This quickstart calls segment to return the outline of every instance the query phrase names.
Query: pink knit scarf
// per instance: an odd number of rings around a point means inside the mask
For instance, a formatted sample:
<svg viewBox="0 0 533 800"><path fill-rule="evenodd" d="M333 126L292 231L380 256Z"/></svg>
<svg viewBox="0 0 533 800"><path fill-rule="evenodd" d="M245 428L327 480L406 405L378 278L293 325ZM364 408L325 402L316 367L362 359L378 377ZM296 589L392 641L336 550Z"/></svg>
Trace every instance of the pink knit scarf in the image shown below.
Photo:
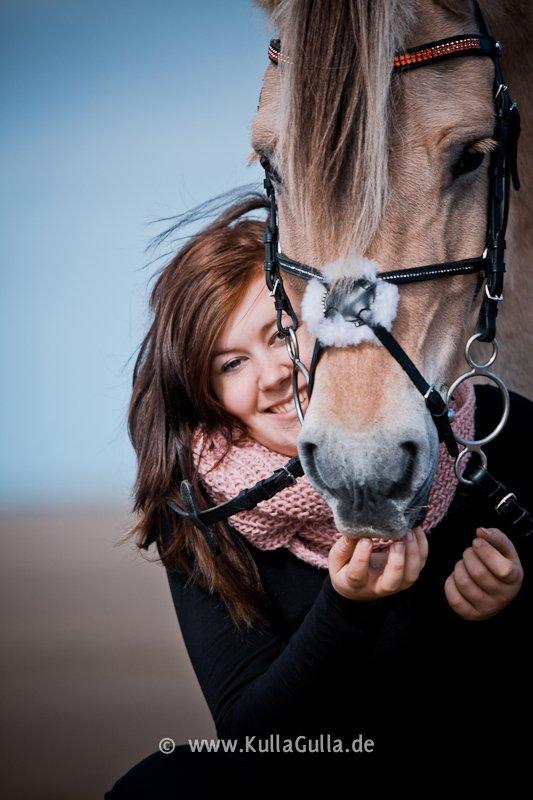
<svg viewBox="0 0 533 800"><path fill-rule="evenodd" d="M329 551L336 540L342 535L334 525L332 510L304 475L293 485L268 500L263 501L253 510L241 512L230 519L230 524L258 549L271 550L285 547L299 558L317 567L327 568ZM238 446L233 446L219 465L215 466L227 444L220 434L207 440L198 428L193 438L193 457L204 485L210 496L218 505L272 472L284 463L284 457L249 438ZM437 471L429 495L428 511L421 526L427 534L445 516L457 486L453 460L441 442ZM455 431L464 438L474 439L475 391L470 382L465 382L457 389L452 407L457 411L453 425ZM384 540L374 538L374 549L383 549Z"/></svg>

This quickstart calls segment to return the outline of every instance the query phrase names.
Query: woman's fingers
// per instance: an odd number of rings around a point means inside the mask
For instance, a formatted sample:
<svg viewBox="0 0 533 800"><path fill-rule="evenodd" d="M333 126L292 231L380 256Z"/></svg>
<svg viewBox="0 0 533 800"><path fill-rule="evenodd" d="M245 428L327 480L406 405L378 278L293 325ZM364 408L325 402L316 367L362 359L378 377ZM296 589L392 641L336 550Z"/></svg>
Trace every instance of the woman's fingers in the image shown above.
<svg viewBox="0 0 533 800"><path fill-rule="evenodd" d="M401 586L403 581L405 562L405 545L403 540L397 540L389 547L389 556L383 572L377 579L375 585L375 589L378 594L387 594L396 592Z"/></svg>
<svg viewBox="0 0 533 800"><path fill-rule="evenodd" d="M454 572L447 579L444 586L445 593L448 603L453 610L465 619L470 620L476 619L478 614L477 610L462 594L457 587Z"/></svg>
<svg viewBox="0 0 533 800"><path fill-rule="evenodd" d="M418 533L412 532L403 538L394 542L387 551L373 554L373 543L369 537L356 538L342 535L331 548L329 556L329 568L333 584L338 592L352 598L369 599L395 593L408 587L416 581L427 557L427 541L424 533L420 530ZM378 563L373 563L378 555L382 557Z"/></svg>
<svg viewBox="0 0 533 800"><path fill-rule="evenodd" d="M496 579L505 583L513 583L516 579L521 570L520 560L513 544L503 532L497 529L487 529L479 528L473 544L479 557Z"/></svg>
<svg viewBox="0 0 533 800"><path fill-rule="evenodd" d="M414 533L417 539L422 566L423 567L426 561L428 556L429 548L427 537L425 531L420 527L414 528Z"/></svg>
<svg viewBox="0 0 533 800"><path fill-rule="evenodd" d="M466 570L475 584L490 595L497 595L501 587L500 581L492 574L488 568L479 557L476 551L471 547L465 550L463 554L463 560Z"/></svg>
<svg viewBox="0 0 533 800"><path fill-rule="evenodd" d="M331 548L329 553L328 560L330 569L336 574L341 570L343 566L349 562L357 543L356 539L342 535L337 540Z"/></svg>
<svg viewBox="0 0 533 800"><path fill-rule="evenodd" d="M356 588L365 586L368 580L369 574L369 560L372 549L372 543L370 538L366 537L358 539L355 548L349 563L345 567L345 578L351 587Z"/></svg>
<svg viewBox="0 0 533 800"><path fill-rule="evenodd" d="M468 602L474 606L481 605L489 599L487 594L471 577L466 568L463 559L455 565L453 575L455 585L460 593Z"/></svg>
<svg viewBox="0 0 533 800"><path fill-rule="evenodd" d="M424 561L421 556L419 540L412 530L405 536L405 546L406 556L404 572L404 581L407 585L411 585L417 579L423 565Z"/></svg>
<svg viewBox="0 0 533 800"><path fill-rule="evenodd" d="M395 592L402 588L406 588L416 581L427 560L428 550L427 538L422 529L418 528L410 532L401 540L393 544L389 551L389 559L381 577L376 583L376 589L388 593Z"/></svg>

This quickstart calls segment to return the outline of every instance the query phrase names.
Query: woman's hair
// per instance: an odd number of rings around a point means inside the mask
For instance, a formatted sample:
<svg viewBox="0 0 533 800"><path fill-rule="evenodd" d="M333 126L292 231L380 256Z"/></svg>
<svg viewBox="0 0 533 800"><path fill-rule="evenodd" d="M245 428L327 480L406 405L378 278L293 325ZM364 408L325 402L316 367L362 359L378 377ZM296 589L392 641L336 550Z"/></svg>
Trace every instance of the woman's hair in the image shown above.
<svg viewBox="0 0 533 800"><path fill-rule="evenodd" d="M167 569L181 569L209 592L218 592L238 627L250 627L254 621L268 625L268 601L255 563L239 535L224 521L213 526L222 551L215 557L199 530L168 507L169 500L183 507L179 492L182 479L190 480L201 509L213 504L203 488L192 458L192 436L198 425L208 435L216 430L224 434L229 447L238 442L245 430L240 421L227 413L212 391L210 373L213 351L221 331L253 279L261 273L265 222L248 216L252 212L268 208L265 195L249 192L225 209L212 223L190 238L158 273L150 297L151 325L141 345L134 368L133 387L128 416L128 429L137 457L138 469L134 492L134 510L138 518L126 537L134 537L139 548L146 551L155 541L161 560ZM158 237L159 243L184 222L196 221L199 215L194 211Z"/></svg>

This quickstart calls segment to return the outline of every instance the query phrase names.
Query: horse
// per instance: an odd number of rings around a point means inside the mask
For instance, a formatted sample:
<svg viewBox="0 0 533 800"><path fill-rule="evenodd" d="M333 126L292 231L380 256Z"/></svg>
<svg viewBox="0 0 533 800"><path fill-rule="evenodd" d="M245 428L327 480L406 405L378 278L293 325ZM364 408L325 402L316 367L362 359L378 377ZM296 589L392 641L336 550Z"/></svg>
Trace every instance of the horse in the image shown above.
<svg viewBox="0 0 533 800"><path fill-rule="evenodd" d="M336 3L325 0L258 0L278 32L281 50L266 68L252 130L252 149L277 182L277 221L281 250L295 261L319 268L367 257L384 270L477 257L485 246L490 157L495 148L494 63L488 58L454 58L396 75L391 68L395 54L423 43L480 31L473 3L468 0L381 0ZM307 477L332 507L337 524L355 535L368 535L368 529L399 536L434 473L439 454L438 439L427 410L411 381L385 348L365 340L356 346L328 347L316 366L312 392L297 446ZM533 27L533 7L520 0L484 0L482 10L495 35L503 41L502 67L521 114L520 166L522 189L512 205L507 230L507 261L510 266L498 323L499 373L513 390L532 396L533 374L527 357L533 350L533 317L530 311L533 239L529 223L532 199L531 147L533 55L528 36ZM480 301L476 276L463 274L402 287L394 327L395 338L431 384L445 392L461 369L464 345L475 326ZM297 277L289 280L304 291Z"/></svg>

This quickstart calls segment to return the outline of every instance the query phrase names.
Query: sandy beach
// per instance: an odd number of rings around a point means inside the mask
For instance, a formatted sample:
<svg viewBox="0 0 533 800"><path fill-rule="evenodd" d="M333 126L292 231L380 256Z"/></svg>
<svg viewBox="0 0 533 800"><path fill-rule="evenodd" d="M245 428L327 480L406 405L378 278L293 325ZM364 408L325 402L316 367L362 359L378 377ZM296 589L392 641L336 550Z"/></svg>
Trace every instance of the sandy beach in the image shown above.
<svg viewBox="0 0 533 800"><path fill-rule="evenodd" d="M1 569L3 628L3 656L2 705L4 712L2 751L4 797L20 800L89 800L99 799L126 770L156 749L162 737L171 737L178 743L189 738L215 736L215 728L184 647L164 570L154 560L156 551L141 556L130 543L116 546L129 526L125 508L84 508L26 511L0 515L3 550Z"/></svg>

